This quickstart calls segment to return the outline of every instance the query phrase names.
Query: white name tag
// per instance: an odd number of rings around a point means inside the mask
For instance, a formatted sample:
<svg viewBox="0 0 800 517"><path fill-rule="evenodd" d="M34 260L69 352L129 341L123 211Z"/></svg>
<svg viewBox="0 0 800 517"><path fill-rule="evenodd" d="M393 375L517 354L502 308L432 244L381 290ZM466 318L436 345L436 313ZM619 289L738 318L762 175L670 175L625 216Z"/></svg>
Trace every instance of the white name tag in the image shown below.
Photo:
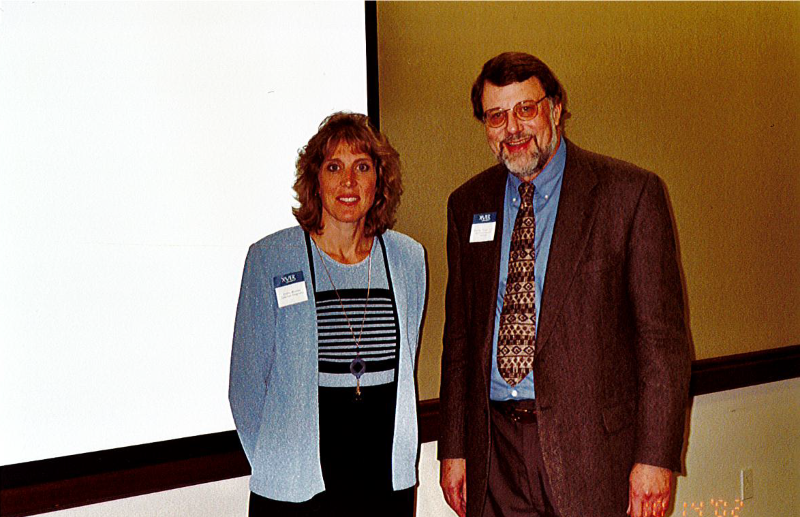
<svg viewBox="0 0 800 517"><path fill-rule="evenodd" d="M497 216L495 211L491 213L474 214L473 221L471 229L469 243L492 241L494 238Z"/></svg>
<svg viewBox="0 0 800 517"><path fill-rule="evenodd" d="M274 284L277 301L280 308L307 301L308 299L305 282L302 271L296 272L274 277Z"/></svg>

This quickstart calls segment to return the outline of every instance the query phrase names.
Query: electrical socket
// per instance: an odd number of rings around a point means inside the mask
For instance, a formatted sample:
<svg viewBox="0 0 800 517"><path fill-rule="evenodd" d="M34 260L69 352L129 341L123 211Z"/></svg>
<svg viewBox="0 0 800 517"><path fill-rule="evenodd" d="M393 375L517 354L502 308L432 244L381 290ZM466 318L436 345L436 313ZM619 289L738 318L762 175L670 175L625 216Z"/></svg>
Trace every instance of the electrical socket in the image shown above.
<svg viewBox="0 0 800 517"><path fill-rule="evenodd" d="M740 471L740 484L741 500L746 500L754 498L754 490L753 469L748 467Z"/></svg>

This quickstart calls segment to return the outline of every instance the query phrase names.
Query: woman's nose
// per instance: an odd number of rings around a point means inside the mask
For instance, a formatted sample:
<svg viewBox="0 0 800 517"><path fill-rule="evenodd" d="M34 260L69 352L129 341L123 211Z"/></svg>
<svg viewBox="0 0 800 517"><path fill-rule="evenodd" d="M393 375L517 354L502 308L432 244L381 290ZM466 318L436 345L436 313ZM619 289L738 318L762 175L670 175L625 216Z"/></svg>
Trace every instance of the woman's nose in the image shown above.
<svg viewBox="0 0 800 517"><path fill-rule="evenodd" d="M356 184L356 179L355 172L352 170L347 170L343 176L343 184L348 187L350 187Z"/></svg>

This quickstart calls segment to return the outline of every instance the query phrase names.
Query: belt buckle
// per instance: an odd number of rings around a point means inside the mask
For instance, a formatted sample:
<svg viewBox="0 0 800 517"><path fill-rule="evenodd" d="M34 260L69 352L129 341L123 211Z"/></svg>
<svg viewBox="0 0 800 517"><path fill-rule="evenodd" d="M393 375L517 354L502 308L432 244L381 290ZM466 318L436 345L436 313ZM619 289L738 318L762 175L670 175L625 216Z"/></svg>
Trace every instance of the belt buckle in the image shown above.
<svg viewBox="0 0 800 517"><path fill-rule="evenodd" d="M535 419L537 412L535 409L515 408L509 408L510 417L515 423L526 422L524 423L531 422Z"/></svg>

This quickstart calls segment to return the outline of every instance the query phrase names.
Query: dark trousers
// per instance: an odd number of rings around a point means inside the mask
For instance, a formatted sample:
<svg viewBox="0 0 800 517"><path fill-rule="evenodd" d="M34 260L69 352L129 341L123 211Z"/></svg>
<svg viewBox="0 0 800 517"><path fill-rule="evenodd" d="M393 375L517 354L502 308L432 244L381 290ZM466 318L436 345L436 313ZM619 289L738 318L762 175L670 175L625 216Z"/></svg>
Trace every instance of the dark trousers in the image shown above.
<svg viewBox="0 0 800 517"><path fill-rule="evenodd" d="M413 517L414 513L415 491L414 487L405 490L376 492L372 490L358 491L356 486L356 490L350 493L326 491L316 495L311 500L300 503L294 503L272 500L250 492L249 517L373 517L377 516L386 517Z"/></svg>
<svg viewBox="0 0 800 517"><path fill-rule="evenodd" d="M544 468L535 415L533 411L535 407L533 401L520 401L513 403L502 403L503 409L496 403L492 402L490 416L492 433L487 496L482 517L559 517L551 505L552 498L549 482ZM508 411L509 407L527 411L520 420L512 411Z"/></svg>

